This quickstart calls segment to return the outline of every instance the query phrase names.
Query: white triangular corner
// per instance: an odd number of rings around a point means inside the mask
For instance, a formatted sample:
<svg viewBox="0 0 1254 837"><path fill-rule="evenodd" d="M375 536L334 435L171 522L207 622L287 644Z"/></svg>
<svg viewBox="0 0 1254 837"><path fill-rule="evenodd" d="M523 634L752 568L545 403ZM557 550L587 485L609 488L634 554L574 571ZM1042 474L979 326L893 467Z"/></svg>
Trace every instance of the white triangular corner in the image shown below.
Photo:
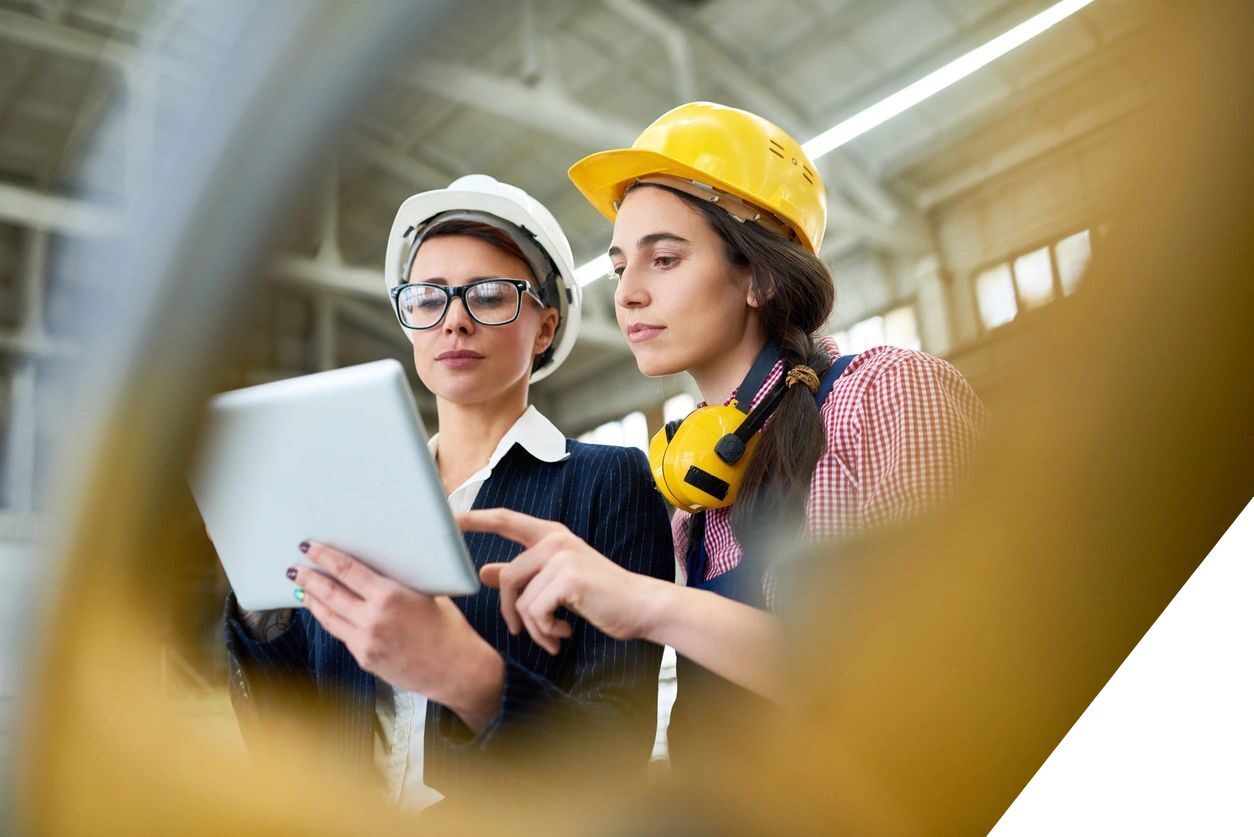
<svg viewBox="0 0 1254 837"><path fill-rule="evenodd" d="M991 833L997 837L1069 834L1254 834L1254 501L1242 513L1038 771Z"/></svg>

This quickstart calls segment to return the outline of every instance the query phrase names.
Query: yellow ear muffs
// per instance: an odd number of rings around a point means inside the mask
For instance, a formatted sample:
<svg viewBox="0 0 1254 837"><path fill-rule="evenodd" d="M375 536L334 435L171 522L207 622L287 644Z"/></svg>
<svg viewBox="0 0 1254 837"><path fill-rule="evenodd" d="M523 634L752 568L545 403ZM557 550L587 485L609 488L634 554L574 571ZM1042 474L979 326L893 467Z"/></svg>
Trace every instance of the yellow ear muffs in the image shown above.
<svg viewBox="0 0 1254 837"><path fill-rule="evenodd" d="M819 376L807 366L795 366L750 410L743 408L734 400L727 406L707 406L699 408L680 421L671 421L651 439L649 450L649 459L656 486L666 499L676 507L692 513L729 506L734 502L759 441L760 431L791 387L801 383L813 393L819 392ZM756 394L780 358L779 347L768 343L759 354L736 393Z"/></svg>
<svg viewBox="0 0 1254 837"><path fill-rule="evenodd" d="M727 406L708 406L699 408L679 422L672 422L653 436L649 448L649 459L656 485L666 499L676 507L693 513L708 509L729 506L734 502L748 464L759 441L756 431L744 443L735 435L750 418L733 403Z"/></svg>

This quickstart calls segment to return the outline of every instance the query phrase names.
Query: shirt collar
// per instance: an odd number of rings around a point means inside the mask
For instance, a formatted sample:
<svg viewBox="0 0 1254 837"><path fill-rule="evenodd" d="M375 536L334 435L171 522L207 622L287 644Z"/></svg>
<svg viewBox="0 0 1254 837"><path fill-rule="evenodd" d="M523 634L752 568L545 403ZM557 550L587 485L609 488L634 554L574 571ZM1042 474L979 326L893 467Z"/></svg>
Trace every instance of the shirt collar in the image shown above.
<svg viewBox="0 0 1254 837"><path fill-rule="evenodd" d="M769 390L773 388L783 373L784 361L780 360L775 365L764 381L758 392L754 393L750 402L750 407L755 406ZM815 341L816 347L825 351L834 363L836 359L840 357L840 350L833 336L828 335L819 338ZM722 405L727 406L739 397L739 386L727 396ZM707 406L707 402L702 401L697 404L697 408Z"/></svg>
<svg viewBox="0 0 1254 837"><path fill-rule="evenodd" d="M562 432L533 405L529 406L502 438L483 469L490 472L515 443L519 444L536 460L553 463L570 458L566 448L566 439ZM429 450L434 459L437 453L439 433L429 439Z"/></svg>

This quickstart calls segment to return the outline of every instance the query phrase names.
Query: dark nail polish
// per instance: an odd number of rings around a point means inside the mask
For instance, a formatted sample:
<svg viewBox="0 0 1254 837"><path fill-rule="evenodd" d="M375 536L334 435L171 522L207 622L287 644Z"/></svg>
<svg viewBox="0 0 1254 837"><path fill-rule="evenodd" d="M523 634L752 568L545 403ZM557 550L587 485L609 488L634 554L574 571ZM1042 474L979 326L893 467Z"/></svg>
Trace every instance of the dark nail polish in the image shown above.
<svg viewBox="0 0 1254 837"><path fill-rule="evenodd" d="M295 567L288 567L286 571L286 577L290 580L296 580L297 575L297 571Z"/></svg>
<svg viewBox="0 0 1254 837"><path fill-rule="evenodd" d="M303 540L299 545L299 550L303 553L307 553L310 547L310 544L308 540Z"/></svg>

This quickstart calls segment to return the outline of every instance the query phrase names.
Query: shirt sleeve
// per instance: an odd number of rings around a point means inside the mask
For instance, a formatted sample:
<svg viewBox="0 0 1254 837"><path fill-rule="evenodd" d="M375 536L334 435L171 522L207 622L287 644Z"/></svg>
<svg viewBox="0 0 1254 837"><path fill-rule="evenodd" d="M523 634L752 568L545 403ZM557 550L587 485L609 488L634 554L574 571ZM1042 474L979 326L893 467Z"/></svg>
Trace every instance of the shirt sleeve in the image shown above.
<svg viewBox="0 0 1254 837"><path fill-rule="evenodd" d="M877 526L902 520L928 510L947 497L965 474L986 424L986 410L964 379L948 362L912 351L885 368L865 389L857 416L860 436L858 474L861 523L865 526Z"/></svg>
<svg viewBox="0 0 1254 837"><path fill-rule="evenodd" d="M868 377L865 385L848 391L834 390L824 408L828 451L816 468L809 501L809 534L816 538L847 536L871 528L902 521L937 506L958 486L971 463L987 421L987 410L959 372L949 363L921 352L888 348L877 350L859 374ZM764 577L764 592L769 608L775 610L781 599L780 587L797 589L806 582L803 567L775 564Z"/></svg>
<svg viewBox="0 0 1254 837"><path fill-rule="evenodd" d="M274 713L283 711L283 707L312 694L314 686L314 674L310 659L304 611L298 612L287 630L270 641L253 640L239 618L239 610L233 592L227 596L224 611L224 639L228 657L229 695L239 723L241 734L250 746L255 743L261 723Z"/></svg>
<svg viewBox="0 0 1254 837"><path fill-rule="evenodd" d="M689 542L689 535L692 519L692 515L688 512L678 509L673 512L671 520L671 530L676 577L683 584L687 584L686 571L686 561Z"/></svg>
<svg viewBox="0 0 1254 837"><path fill-rule="evenodd" d="M583 619L575 619L571 643L577 660L568 687L563 688L507 658L501 712L478 737L477 745L485 754L526 752L528 758L535 758L554 740L595 744L600 759L613 752L616 763L623 757L645 767L655 739L658 684L662 647L642 640L613 640ZM616 450L592 502L587 541L594 548L629 571L671 581L674 576L673 551L669 521L660 494L656 491L643 453L634 449Z"/></svg>

